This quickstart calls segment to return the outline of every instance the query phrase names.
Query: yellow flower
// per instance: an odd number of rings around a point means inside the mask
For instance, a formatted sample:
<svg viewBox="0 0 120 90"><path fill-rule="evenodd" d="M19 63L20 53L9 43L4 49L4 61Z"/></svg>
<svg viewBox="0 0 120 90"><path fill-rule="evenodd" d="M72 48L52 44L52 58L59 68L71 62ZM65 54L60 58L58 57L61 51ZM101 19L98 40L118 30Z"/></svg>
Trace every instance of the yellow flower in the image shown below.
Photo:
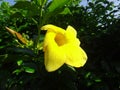
<svg viewBox="0 0 120 90"><path fill-rule="evenodd" d="M86 53L84 51L80 46L80 42L78 38L76 37L77 33L75 29L71 26L68 26L66 30L63 29L59 27L49 24L44 26L40 29L45 30L47 30L47 32L45 36L43 48L45 61L44 60L46 70L49 72L55 71L56 70L62 66L63 64L67 64L71 66L77 67L81 67L86 63L87 57Z"/></svg>

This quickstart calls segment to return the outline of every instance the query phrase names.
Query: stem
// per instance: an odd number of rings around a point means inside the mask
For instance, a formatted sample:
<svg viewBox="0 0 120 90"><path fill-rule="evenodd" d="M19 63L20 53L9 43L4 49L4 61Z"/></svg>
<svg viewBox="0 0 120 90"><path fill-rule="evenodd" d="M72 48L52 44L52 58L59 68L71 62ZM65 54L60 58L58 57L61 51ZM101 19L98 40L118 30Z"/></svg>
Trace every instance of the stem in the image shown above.
<svg viewBox="0 0 120 90"><path fill-rule="evenodd" d="M40 29L43 25L44 24L43 17L43 8L46 2L46 0L45 0L42 2L41 0L40 5L40 14L39 18L40 16L39 22L39 26L37 23L38 32L38 36L35 42L35 47L34 50L35 48L35 53L39 54L38 53L38 49L37 46L39 42L41 30Z"/></svg>

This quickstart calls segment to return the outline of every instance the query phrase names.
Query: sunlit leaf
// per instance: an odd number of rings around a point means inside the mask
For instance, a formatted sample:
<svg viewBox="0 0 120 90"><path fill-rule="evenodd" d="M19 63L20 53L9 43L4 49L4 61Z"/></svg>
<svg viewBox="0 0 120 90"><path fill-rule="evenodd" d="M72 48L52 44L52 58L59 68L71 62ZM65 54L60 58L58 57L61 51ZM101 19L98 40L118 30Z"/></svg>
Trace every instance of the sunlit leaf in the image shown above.
<svg viewBox="0 0 120 90"><path fill-rule="evenodd" d="M17 63L18 67L19 66L24 62L22 60L18 60Z"/></svg>
<svg viewBox="0 0 120 90"><path fill-rule="evenodd" d="M55 9L60 8L62 7L70 1L71 0L53 0L51 4L48 8L49 12L53 12Z"/></svg>
<svg viewBox="0 0 120 90"><path fill-rule="evenodd" d="M32 68L28 67L24 67L25 71L25 72L30 73L34 73L36 71Z"/></svg>
<svg viewBox="0 0 120 90"><path fill-rule="evenodd" d="M65 14L63 15L68 14L72 14L69 8L65 8L64 11L63 11L59 14Z"/></svg>
<svg viewBox="0 0 120 90"><path fill-rule="evenodd" d="M12 73L17 75L23 71L22 69L17 69L12 72Z"/></svg>

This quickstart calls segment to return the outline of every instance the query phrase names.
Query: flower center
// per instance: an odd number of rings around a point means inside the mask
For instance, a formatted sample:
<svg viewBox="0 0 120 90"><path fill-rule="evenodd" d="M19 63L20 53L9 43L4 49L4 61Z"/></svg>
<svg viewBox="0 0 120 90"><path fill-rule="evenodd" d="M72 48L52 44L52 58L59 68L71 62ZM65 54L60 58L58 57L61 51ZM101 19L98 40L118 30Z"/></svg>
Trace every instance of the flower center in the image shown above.
<svg viewBox="0 0 120 90"><path fill-rule="evenodd" d="M66 43L66 39L64 35L60 33L58 33L55 37L55 42L60 46L64 45Z"/></svg>

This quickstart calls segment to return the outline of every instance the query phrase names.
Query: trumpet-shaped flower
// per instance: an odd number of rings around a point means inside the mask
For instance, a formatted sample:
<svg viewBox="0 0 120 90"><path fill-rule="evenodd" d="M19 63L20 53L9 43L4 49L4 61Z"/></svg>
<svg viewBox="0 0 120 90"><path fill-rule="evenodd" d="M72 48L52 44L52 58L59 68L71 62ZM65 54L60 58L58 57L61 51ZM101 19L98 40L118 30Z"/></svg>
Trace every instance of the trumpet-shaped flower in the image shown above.
<svg viewBox="0 0 120 90"><path fill-rule="evenodd" d="M66 30L62 29L62 28L49 24L44 26L40 29L45 30L47 30L44 40L43 50L44 52L44 56L45 60L44 61L46 70L49 72L55 71L56 70L62 66L63 64L67 64L74 67L81 67L86 63L87 57L86 53L84 51L80 46L80 42L78 38L77 37L77 33L75 29L72 26L68 26Z"/></svg>

